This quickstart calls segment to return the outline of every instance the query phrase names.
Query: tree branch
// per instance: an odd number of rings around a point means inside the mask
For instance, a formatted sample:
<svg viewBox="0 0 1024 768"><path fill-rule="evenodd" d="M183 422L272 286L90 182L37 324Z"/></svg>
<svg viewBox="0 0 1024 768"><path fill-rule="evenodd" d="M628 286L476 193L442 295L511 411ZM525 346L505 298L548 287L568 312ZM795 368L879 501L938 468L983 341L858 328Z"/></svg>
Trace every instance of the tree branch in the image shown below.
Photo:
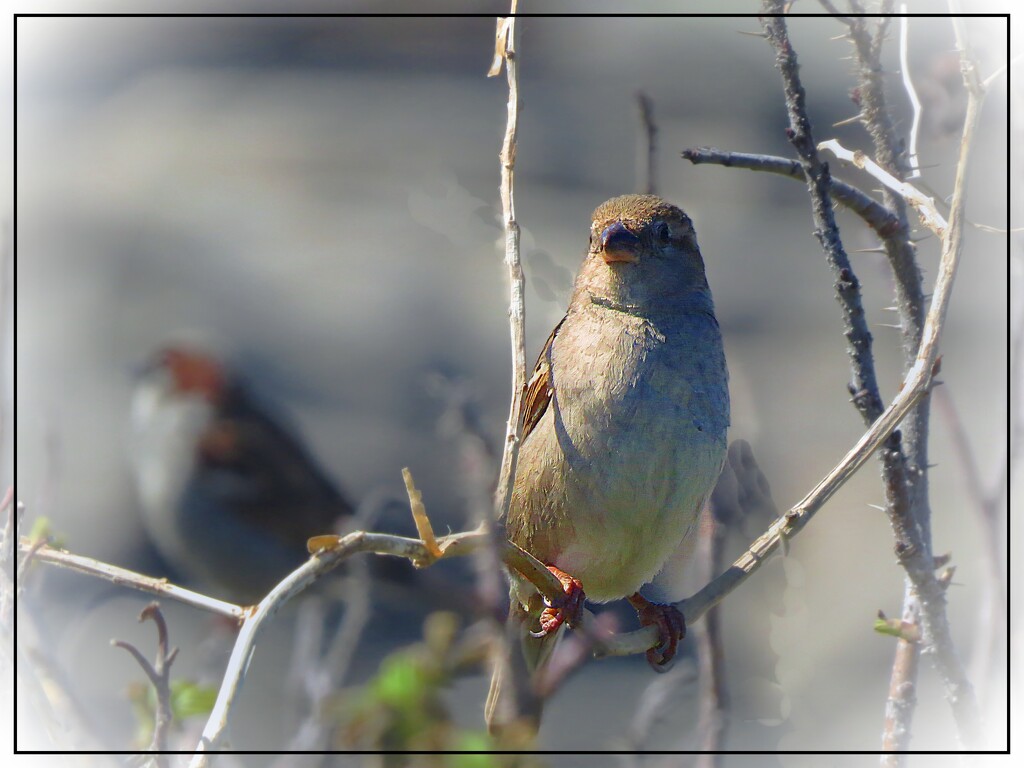
<svg viewBox="0 0 1024 768"><path fill-rule="evenodd" d="M245 617L246 609L240 606L204 595L170 583L166 579L152 577L52 547L44 543L39 546L23 536L19 542L19 551L26 557L31 553L34 560L50 563L59 567L98 577L118 585L128 587L185 603L239 622Z"/></svg>
<svg viewBox="0 0 1024 768"><path fill-rule="evenodd" d="M139 615L140 622L150 619L156 624L158 635L157 653L153 665L133 644L119 640L112 640L111 644L127 651L133 656L148 678L156 693L156 704L154 716L154 727L149 751L160 755L153 759L159 768L164 768L166 764L163 754L167 749L167 733L173 718L171 704L170 669L178 653L178 648L169 649L168 634L166 622L159 609L158 603L154 601L148 604Z"/></svg>
<svg viewBox="0 0 1024 768"><path fill-rule="evenodd" d="M681 156L695 165L706 163L772 173L806 181L806 176L800 162L781 157L766 155L723 151L712 147L700 147L683 150ZM874 200L866 193L851 185L832 178L830 190L834 197L856 213L883 239L892 237L899 224L898 219L883 205Z"/></svg>

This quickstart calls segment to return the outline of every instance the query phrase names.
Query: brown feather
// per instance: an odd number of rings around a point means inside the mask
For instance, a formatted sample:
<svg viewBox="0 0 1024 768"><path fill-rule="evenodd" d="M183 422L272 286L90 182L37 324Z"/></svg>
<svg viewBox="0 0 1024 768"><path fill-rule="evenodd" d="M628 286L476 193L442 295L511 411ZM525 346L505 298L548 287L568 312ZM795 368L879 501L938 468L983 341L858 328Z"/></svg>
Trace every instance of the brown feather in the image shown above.
<svg viewBox="0 0 1024 768"><path fill-rule="evenodd" d="M522 405L523 421L522 439L525 440L544 414L552 396L550 356L553 342L565 319L564 317L555 327L549 336L537 360L532 376L524 388Z"/></svg>

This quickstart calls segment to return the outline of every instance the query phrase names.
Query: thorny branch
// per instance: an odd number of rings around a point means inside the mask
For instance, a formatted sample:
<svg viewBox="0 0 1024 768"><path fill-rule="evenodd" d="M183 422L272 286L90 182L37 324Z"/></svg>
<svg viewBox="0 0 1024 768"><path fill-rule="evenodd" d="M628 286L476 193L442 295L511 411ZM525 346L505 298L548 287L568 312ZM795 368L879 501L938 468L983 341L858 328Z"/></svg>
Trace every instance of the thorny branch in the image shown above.
<svg viewBox="0 0 1024 768"><path fill-rule="evenodd" d="M881 455L890 519L897 541L895 549L921 603L926 647L933 648L956 717L961 740L966 744L974 743L977 732L977 714L973 693L954 649L945 610L945 592L935 577L928 520L924 513L919 518L909 504L915 481L923 476L923 467L906 467L897 432L893 434ZM817 157L805 111L796 58L788 38L784 19L778 16L761 20L768 38L776 50L778 65L783 76L790 119L789 137L800 155L810 181L808 185L822 243L834 271L838 269L840 302L844 306L856 382L859 373L868 390L851 389L856 404L867 421L878 425L876 401L880 407L867 332L855 279L849 269L831 213L827 182L828 168ZM916 334L911 310L903 305L905 346L915 348L913 363L907 360L906 381L918 380L925 386L915 397L915 405L927 396L934 371L922 372L922 352L930 355L933 368L937 357L937 338L961 247L961 235L951 230L936 230L943 241L943 270L938 280L928 322L922 330L920 344L908 344ZM875 36L868 35L862 18L844 19L863 59L877 58L885 30L881 27ZM888 152L891 133L887 115L873 114L872 109L884 108L884 101L863 105L869 130L876 129L876 141L882 153ZM905 289L918 277L911 247L890 255L899 286ZM963 184L973 124L969 105L954 193L954 206L959 199L962 216ZM915 434L915 456L924 456L927 404L922 402L917 409L926 415L919 434ZM764 11L775 14L782 10L779 0L765 0ZM869 92L875 83L875 72L866 73ZM895 152L884 158L896 169ZM909 274L899 274L902 267L908 267ZM901 301L907 297L896 291Z"/></svg>
<svg viewBox="0 0 1024 768"><path fill-rule="evenodd" d="M922 561L931 558L931 513L928 496L928 439L930 408L929 398L925 397L905 420L891 450L882 454L882 471L887 503L886 512L896 537L898 557L900 543L909 543L904 533L915 528L920 531ZM864 16L854 16L846 20L848 36L854 47L860 85L854 92L854 99L861 111L860 118L872 139L878 164L896 180L902 182L910 170L916 173L916 125L920 116L917 110L911 141L914 169L910 167L900 138L895 131L886 97L881 52L889 22L889 18L880 18L872 35ZM882 193L885 207L896 218L896 226L882 240L894 276L896 307L900 320L903 343L904 374L912 366L920 344L924 317L924 296L907 214L906 196L885 185ZM905 751L909 748L916 682L918 644L899 640L897 646L887 703L883 741L890 749ZM908 577L904 600L904 620L916 619L919 614L913 582ZM907 69L906 48L906 19L901 20L901 57L904 81L911 96L915 96ZM851 11L862 15L863 9L858 0L849 0ZM899 756L887 756L883 761L895 766L903 761ZM892 1L886 0L882 13L892 13Z"/></svg>
<svg viewBox="0 0 1024 768"><path fill-rule="evenodd" d="M695 165L707 163L777 174L798 180L807 180L802 164L798 161L776 156L723 151L709 146L682 150L682 157ZM898 219L884 206L856 187L832 178L830 188L833 197L856 213L882 238L891 237L899 225Z"/></svg>

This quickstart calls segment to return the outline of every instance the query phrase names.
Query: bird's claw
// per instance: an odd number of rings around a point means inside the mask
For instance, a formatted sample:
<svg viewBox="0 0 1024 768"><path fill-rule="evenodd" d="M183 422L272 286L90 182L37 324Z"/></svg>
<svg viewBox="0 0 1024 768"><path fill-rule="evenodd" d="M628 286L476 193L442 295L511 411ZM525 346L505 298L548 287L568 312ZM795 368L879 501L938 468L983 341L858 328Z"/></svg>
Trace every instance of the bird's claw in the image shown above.
<svg viewBox="0 0 1024 768"><path fill-rule="evenodd" d="M660 637L659 645L647 650L646 657L651 667L658 672L668 671L678 648L679 641L685 637L686 631L684 618L682 614L675 606L651 602L637 593L627 599L637 612L642 626L653 625L658 626Z"/></svg>
<svg viewBox="0 0 1024 768"><path fill-rule="evenodd" d="M585 594L580 581L554 566L548 565L548 570L561 582L565 595L564 603L556 608L548 598L544 598L545 607L540 615L540 632L530 632L532 637L539 638L554 633L565 623L570 627L575 627L580 623L585 599Z"/></svg>

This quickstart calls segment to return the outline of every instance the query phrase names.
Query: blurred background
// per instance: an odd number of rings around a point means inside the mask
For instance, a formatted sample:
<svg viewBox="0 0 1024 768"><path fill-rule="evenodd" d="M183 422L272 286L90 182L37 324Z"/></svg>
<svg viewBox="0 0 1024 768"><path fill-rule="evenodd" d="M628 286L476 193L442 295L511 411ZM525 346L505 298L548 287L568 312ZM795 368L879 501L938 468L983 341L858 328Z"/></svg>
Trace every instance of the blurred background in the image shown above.
<svg viewBox="0 0 1024 768"><path fill-rule="evenodd" d="M510 390L506 279L502 262L498 154L505 125L506 83L484 77L493 53L494 18L23 18L17 21L17 489L31 519L46 515L64 547L148 573L172 573L147 540L129 467L133 370L169 338L203 338L276 404L350 499L402 495L401 467L410 466L438 531L469 527L458 441L446 427L438 382L455 383L494 445L501 443ZM527 282L527 356L531 362L564 308L586 242L590 211L606 198L637 189L640 130L635 91L650 95L658 128L657 184L695 221L725 340L734 406L730 438L749 440L781 509L797 502L864 431L846 390L848 362L829 271L815 239L804 185L777 176L684 162L678 152L694 145L790 156L779 74L755 18L524 18L520 44L521 98L516 194ZM754 750L877 750L895 640L871 631L878 610L900 615L904 581L895 557L874 460L834 498L781 557L724 602L725 655L733 708L728 748ZM1007 450L1007 235L970 227L943 338L942 388L965 426L967 445L985 483L996 482ZM70 692L101 717L95 737L102 747L130 748L135 724L125 690L141 673L110 636L153 647L152 627L134 621L148 598L82 577L38 568L36 620ZM984 612L990 556L949 418L936 407L932 421L930 487L935 553L953 552L949 613L959 651L971 663L994 625ZM623 748L651 672L641 657L589 664L550 703L540 745L569 751ZM942 18L912 19L909 64L924 105L920 152L925 181L940 199L951 193L963 103L950 23ZM831 18L790 21L817 141L836 136L849 149L871 146L861 125L830 126L854 115L852 50ZM256 652L232 738L241 749L276 749L292 736L279 697L292 642L294 614L285 613ZM844 211L839 225L863 288L883 397L891 400L902 378L889 267L869 229ZM1008 102L1005 76L994 83L981 118L968 197L970 221L1004 230L1008 225ZM206 614L165 602L173 643L183 647L174 671L217 684L232 641ZM388 605L373 613L349 675L355 684L372 677L385 654L420 637L423 611ZM956 746L941 684L923 661L913 748L943 750ZM692 679L680 682L643 749L693 748L697 710ZM977 683L988 717L987 746L1005 746L1005 663ZM458 680L446 700L460 724L480 729L487 680L480 674ZM969 24L985 75L1008 60L1005 21L979 18ZM72 737L55 739L20 720L19 749L82 748ZM904 131L911 115L898 74L888 75L888 96ZM918 245L927 291L934 281L938 244L933 236ZM401 11L403 3L351 3L303 10ZM875 181L833 162L835 175L873 190ZM899 72L894 34L884 55L888 73ZM471 10L495 15L507 4L481 1ZM385 522L412 535L403 513ZM647 3L645 11L679 10L672 3ZM620 10L576 2L566 10ZM718 11L723 4L707 2L685 10Z"/></svg>

